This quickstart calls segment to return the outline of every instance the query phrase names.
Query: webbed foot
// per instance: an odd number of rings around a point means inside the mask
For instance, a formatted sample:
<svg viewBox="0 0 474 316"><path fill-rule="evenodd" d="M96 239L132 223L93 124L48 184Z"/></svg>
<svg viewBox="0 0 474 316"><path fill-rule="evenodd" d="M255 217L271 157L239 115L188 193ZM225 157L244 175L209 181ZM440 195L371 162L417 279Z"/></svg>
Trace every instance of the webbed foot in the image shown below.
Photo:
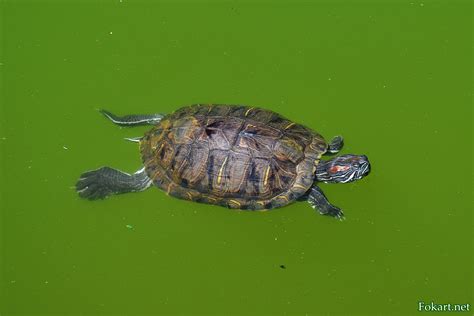
<svg viewBox="0 0 474 316"><path fill-rule="evenodd" d="M131 175L109 167L103 167L96 170L86 172L82 174L76 184L76 190L80 197L85 198L90 200L103 199L109 195L122 193L142 191L149 187L152 183L151 179L148 177L143 169Z"/></svg>
<svg viewBox="0 0 474 316"><path fill-rule="evenodd" d="M345 219L343 211L338 207L333 205L329 202L324 194L320 188L314 185L310 190L307 199L309 203L313 208L318 210L320 214L324 215L328 215L336 218L340 220L344 220Z"/></svg>

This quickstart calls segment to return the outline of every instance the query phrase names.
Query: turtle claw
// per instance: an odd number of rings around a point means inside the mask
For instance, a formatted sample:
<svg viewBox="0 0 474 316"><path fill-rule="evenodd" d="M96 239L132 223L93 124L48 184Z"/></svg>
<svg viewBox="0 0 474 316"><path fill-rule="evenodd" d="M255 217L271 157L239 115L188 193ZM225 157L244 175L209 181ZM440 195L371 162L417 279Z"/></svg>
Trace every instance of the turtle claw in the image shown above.
<svg viewBox="0 0 474 316"><path fill-rule="evenodd" d="M342 211L342 210L335 206L331 205L332 206L327 208L323 211L320 211L320 214L325 215L331 216L341 221L345 220L345 217L343 212Z"/></svg>
<svg viewBox="0 0 474 316"><path fill-rule="evenodd" d="M79 183L76 187L77 192L81 198L83 198L91 200L104 199L108 194L109 196L110 192L101 187L95 184L86 185L84 188L79 189Z"/></svg>
<svg viewBox="0 0 474 316"><path fill-rule="evenodd" d="M86 172L82 174L76 184L76 190L80 197L85 198L91 200L103 199L107 196L114 192L107 187L107 183L102 176L103 168L100 169Z"/></svg>
<svg viewBox="0 0 474 316"><path fill-rule="evenodd" d="M345 221L346 219L346 218L342 212L341 213L341 214L335 216L335 218L339 220L340 221Z"/></svg>

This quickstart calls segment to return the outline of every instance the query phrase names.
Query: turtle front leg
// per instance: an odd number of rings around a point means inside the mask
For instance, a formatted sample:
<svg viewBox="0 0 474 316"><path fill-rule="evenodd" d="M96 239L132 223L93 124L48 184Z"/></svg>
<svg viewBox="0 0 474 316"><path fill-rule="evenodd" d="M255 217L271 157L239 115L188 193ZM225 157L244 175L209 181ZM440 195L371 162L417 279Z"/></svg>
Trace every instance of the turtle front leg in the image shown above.
<svg viewBox="0 0 474 316"><path fill-rule="evenodd" d="M108 167L103 167L96 170L86 172L82 174L76 184L76 190L80 197L91 200L102 199L110 195L115 194L143 191L152 185L152 180L147 175L144 168L131 175L127 173Z"/></svg>
<svg viewBox="0 0 474 316"><path fill-rule="evenodd" d="M104 110L99 110L103 115L109 119L114 123L118 125L125 126L149 125L155 125L160 122L164 115L160 114L132 115L118 116L108 111Z"/></svg>
<svg viewBox="0 0 474 316"><path fill-rule="evenodd" d="M318 186L314 185L310 190L307 196L307 200L312 207L318 210L320 214L332 216L340 220L344 219L344 215L341 209L331 204L326 197L323 192Z"/></svg>
<svg viewBox="0 0 474 316"><path fill-rule="evenodd" d="M342 148L344 144L344 141L342 136L335 136L331 141L328 147L327 153L330 154L335 154L339 152Z"/></svg>

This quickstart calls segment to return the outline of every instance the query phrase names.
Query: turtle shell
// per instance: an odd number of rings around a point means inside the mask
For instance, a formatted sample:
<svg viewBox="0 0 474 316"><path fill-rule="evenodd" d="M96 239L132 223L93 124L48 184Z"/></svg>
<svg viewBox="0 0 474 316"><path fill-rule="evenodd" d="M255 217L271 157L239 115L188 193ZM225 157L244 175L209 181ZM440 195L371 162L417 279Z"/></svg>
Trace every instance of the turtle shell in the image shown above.
<svg viewBox="0 0 474 316"><path fill-rule="evenodd" d="M316 167L322 154L326 152L328 145L321 135L274 112L259 108L239 105L199 104L181 108L173 113L164 117L160 123L145 134L140 143L140 149L146 172L156 185L172 196L193 201L226 206L230 208L260 210L284 206L306 193L313 183Z"/></svg>

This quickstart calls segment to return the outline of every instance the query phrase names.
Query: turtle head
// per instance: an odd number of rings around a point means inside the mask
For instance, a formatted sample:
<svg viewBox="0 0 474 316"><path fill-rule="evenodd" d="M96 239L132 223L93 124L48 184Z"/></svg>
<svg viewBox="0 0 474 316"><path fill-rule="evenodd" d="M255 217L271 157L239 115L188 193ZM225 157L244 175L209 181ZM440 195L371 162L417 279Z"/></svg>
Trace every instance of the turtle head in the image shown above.
<svg viewBox="0 0 474 316"><path fill-rule="evenodd" d="M370 170L370 164L366 155L352 155L348 154L346 155L342 155L326 161L320 161L316 170L316 181L319 181L329 183L346 183L358 180L369 174Z"/></svg>

